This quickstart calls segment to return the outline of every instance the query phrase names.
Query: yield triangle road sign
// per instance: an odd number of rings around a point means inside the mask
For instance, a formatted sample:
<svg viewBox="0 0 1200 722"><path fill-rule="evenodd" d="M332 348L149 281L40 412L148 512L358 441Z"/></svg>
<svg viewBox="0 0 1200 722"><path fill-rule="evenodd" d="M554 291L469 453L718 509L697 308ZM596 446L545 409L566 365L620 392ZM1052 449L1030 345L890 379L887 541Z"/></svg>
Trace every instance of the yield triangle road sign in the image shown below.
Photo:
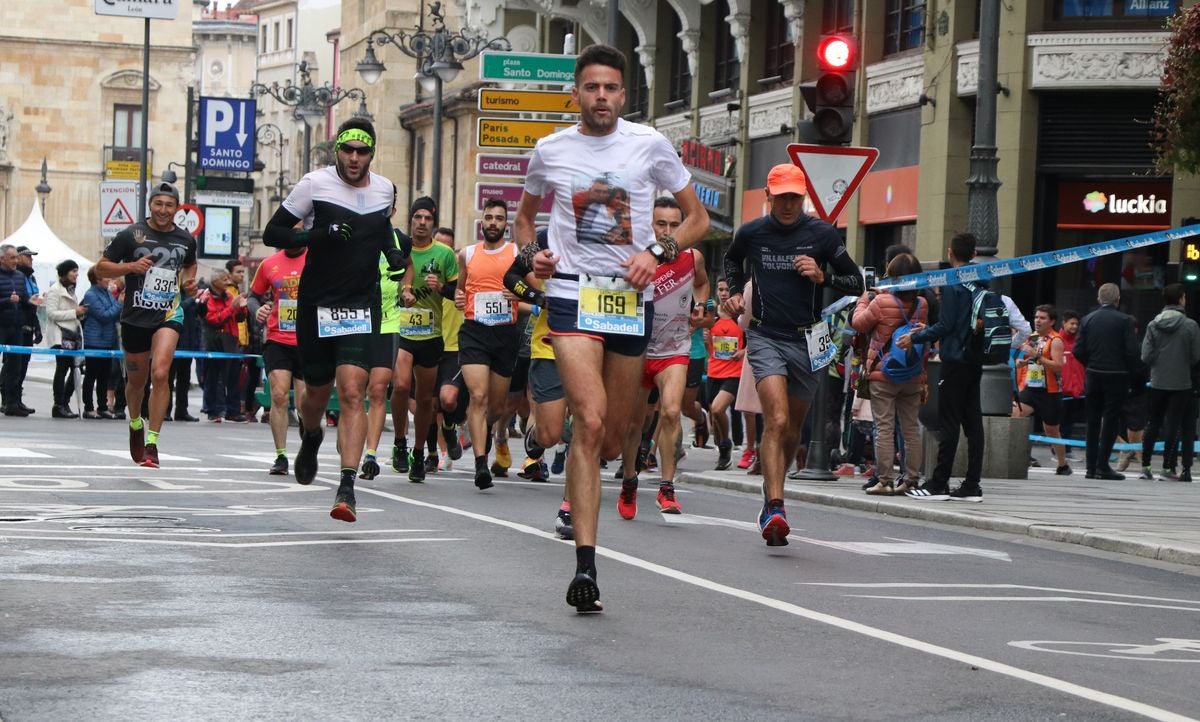
<svg viewBox="0 0 1200 722"><path fill-rule="evenodd" d="M121 199L117 197L102 223L114 225L127 225L133 223L132 218Z"/></svg>
<svg viewBox="0 0 1200 722"><path fill-rule="evenodd" d="M809 197L819 217L830 223L834 223L879 156L879 149L868 147L829 146L808 144L789 144L787 150L793 163L801 168L805 174L809 190Z"/></svg>

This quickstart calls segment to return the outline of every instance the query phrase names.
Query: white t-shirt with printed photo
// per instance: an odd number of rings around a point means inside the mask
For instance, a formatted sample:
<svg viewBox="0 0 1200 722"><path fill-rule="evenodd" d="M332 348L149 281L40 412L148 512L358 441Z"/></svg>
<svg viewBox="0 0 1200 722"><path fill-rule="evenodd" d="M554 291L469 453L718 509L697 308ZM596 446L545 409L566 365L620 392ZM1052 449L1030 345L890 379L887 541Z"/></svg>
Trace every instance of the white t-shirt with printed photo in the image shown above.
<svg viewBox="0 0 1200 722"><path fill-rule="evenodd" d="M662 192L679 193L692 179L670 142L654 128L618 119L616 131L603 136L582 135L577 125L546 137L537 142L526 177L525 191L541 198L553 191L554 201L548 233L549 249L560 257L555 273L577 275L581 273L617 277L625 275L620 263L651 246L655 240L652 224L654 199ZM578 295L578 281L552 277L546 285L549 297L575 299ZM653 283L644 290L644 299L652 299Z"/></svg>

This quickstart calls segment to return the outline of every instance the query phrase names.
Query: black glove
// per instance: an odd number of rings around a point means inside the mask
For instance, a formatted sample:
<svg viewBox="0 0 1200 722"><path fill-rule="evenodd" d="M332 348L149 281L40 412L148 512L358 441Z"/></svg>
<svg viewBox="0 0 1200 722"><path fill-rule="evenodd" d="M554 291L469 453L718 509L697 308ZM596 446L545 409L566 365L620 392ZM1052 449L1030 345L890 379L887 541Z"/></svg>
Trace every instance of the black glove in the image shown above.
<svg viewBox="0 0 1200 722"><path fill-rule="evenodd" d="M334 223L329 225L328 232L331 239L337 241L348 242L351 238L353 231L352 225L346 222Z"/></svg>
<svg viewBox="0 0 1200 722"><path fill-rule="evenodd" d="M40 327L35 327L33 334L33 344L37 345L41 343L43 339L43 335Z"/></svg>
<svg viewBox="0 0 1200 722"><path fill-rule="evenodd" d="M401 249L392 247L384 251L384 255L388 265L389 271L398 271L402 274L406 270L407 262L407 256Z"/></svg>

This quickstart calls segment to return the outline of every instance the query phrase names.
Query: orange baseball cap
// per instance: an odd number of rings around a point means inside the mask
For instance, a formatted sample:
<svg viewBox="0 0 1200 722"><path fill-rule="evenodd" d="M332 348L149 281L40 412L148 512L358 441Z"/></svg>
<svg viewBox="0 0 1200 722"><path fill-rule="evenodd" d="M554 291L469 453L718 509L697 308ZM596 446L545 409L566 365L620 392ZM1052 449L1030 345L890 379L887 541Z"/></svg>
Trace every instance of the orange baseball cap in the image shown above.
<svg viewBox="0 0 1200 722"><path fill-rule="evenodd" d="M806 178L802 170L797 165L785 163L774 166L770 171L767 178L767 188L771 195L775 196L787 193L794 193L807 196L807 185Z"/></svg>

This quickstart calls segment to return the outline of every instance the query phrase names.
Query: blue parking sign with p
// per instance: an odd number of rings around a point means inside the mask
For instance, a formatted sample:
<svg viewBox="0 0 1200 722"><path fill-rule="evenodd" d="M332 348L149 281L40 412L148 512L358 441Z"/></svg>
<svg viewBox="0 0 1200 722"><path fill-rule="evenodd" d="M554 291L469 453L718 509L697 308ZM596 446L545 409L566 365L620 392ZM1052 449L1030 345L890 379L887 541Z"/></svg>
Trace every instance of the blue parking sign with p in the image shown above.
<svg viewBox="0 0 1200 722"><path fill-rule="evenodd" d="M249 172L253 170L256 132L256 103L255 99L201 97L199 107L199 148L198 161L200 170L216 170Z"/></svg>

